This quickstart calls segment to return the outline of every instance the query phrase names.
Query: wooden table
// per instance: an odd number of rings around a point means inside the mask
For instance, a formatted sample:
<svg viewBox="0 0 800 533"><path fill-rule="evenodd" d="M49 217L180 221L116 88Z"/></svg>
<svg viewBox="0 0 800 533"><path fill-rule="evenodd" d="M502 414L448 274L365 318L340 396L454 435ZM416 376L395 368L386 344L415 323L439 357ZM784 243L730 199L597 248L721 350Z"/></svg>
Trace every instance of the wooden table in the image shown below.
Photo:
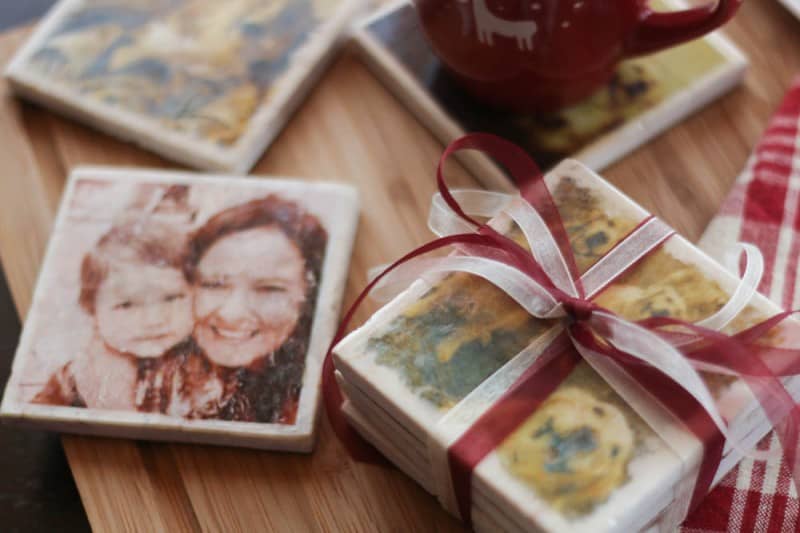
<svg viewBox="0 0 800 533"><path fill-rule="evenodd" d="M91 524L98 530L260 530L301 531L334 530L363 531L460 530L460 525L441 510L435 500L398 471L353 463L323 421L316 452L307 456L184 445L143 443L120 440L65 436L62 441ZM355 59L345 54L338 60L253 172L354 182L361 190L365 205L352 264L347 301L364 285L367 267L388 261L430 237L425 227L425 213L433 188L433 168L442 148ZM742 87L607 170L605 176L689 238L696 239L715 212L794 75L800 72L800 24L773 0L748 0L727 32L749 55L753 65ZM0 85L0 256L18 312L24 317L66 175L70 167L85 163L172 167L158 158L12 98L5 85ZM0 36L0 56L5 62L29 32L24 29ZM461 186L475 186L474 181L453 164L452 182ZM357 318L364 320L372 310L368 305Z"/></svg>

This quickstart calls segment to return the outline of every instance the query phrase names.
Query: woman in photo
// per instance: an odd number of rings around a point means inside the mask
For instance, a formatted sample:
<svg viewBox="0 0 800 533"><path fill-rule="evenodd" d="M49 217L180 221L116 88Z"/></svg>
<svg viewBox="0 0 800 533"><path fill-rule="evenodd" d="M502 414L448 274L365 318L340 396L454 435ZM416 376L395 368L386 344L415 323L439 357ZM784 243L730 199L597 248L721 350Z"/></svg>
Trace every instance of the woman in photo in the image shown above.
<svg viewBox="0 0 800 533"><path fill-rule="evenodd" d="M315 216L306 213L295 203L271 195L223 210L211 218L190 237L184 268L186 277L194 288L194 340L203 356L218 367L224 390L218 417L222 419L291 424L295 421L319 282L328 235Z"/></svg>

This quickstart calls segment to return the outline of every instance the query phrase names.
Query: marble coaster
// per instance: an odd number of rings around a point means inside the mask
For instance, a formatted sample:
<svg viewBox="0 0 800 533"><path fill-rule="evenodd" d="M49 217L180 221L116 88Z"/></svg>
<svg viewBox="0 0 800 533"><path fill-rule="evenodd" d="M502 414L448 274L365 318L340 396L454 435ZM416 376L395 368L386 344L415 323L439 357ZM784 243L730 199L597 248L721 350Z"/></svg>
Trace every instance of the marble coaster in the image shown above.
<svg viewBox="0 0 800 533"><path fill-rule="evenodd" d="M0 411L4 418L60 431L138 438L196 442L307 452L313 447L319 397L322 361L336 328L358 217L358 197L352 186L273 179L253 179L171 172L87 167L75 170L70 177L38 281Z"/></svg>
<svg viewBox="0 0 800 533"><path fill-rule="evenodd" d="M136 143L167 158L200 169L246 173L260 157L321 74L347 24L361 6L362 0L113 0L62 0L54 7L10 63L6 75L16 93L120 138Z"/></svg>

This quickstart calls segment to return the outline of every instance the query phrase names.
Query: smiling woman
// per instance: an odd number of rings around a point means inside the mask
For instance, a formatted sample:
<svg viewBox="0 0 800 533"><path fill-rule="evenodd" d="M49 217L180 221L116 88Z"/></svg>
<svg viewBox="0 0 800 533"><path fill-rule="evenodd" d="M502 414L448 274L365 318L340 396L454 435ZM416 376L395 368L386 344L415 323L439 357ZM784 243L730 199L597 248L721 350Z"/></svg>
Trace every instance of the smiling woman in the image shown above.
<svg viewBox="0 0 800 533"><path fill-rule="evenodd" d="M190 239L184 273L195 289L194 314L195 324L194 337L199 349L212 362L220 367L226 390L232 391L220 414L220 418L291 424L295 419L316 299L327 239L327 234L317 218L305 212L295 203L270 195L223 211L209 219Z"/></svg>
<svg viewBox="0 0 800 533"><path fill-rule="evenodd" d="M283 344L293 330L298 319L310 280L305 279L304 259L298 247L275 225L267 225L233 233L219 240L209 248L197 265L195 313L198 319L195 328L197 340L211 360L223 366L246 366L262 355L272 353ZM239 258L234 265L229 262L230 256Z"/></svg>

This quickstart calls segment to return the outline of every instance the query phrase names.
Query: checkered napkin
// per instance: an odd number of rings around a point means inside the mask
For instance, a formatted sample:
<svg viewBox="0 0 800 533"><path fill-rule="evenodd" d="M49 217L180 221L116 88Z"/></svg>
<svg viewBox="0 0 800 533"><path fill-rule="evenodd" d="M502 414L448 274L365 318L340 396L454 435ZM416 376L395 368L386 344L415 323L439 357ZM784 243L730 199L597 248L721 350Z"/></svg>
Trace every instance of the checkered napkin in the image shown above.
<svg viewBox="0 0 800 533"><path fill-rule="evenodd" d="M800 255L800 77L797 77L728 197L700 240L700 247L718 260L737 240L757 244L764 255L765 271L759 290L785 309L800 309L800 273L797 268ZM681 533L742 532L763 532L772 533L800 531L800 502L787 469L782 467L780 459L761 461L744 459L708 496L682 526ZM759 443L759 449L775 449L780 446L777 438L772 432Z"/></svg>

